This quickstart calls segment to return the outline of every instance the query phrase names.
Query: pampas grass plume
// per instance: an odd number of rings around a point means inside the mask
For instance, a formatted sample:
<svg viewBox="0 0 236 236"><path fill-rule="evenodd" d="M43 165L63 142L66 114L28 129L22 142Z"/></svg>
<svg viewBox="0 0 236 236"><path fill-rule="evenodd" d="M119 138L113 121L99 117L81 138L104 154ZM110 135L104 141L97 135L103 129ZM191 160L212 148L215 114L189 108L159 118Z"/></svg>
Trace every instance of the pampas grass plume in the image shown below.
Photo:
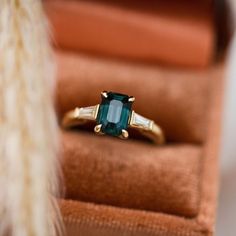
<svg viewBox="0 0 236 236"><path fill-rule="evenodd" d="M51 52L47 31L47 23L44 16L41 1L35 0L0 0L0 125L0 184L1 188L0 195L0 232L2 236L9 228L12 236L54 236L58 232L59 212L52 196L57 193L57 173L58 161L56 160L57 142L57 128L52 99L54 72L52 61Z"/></svg>

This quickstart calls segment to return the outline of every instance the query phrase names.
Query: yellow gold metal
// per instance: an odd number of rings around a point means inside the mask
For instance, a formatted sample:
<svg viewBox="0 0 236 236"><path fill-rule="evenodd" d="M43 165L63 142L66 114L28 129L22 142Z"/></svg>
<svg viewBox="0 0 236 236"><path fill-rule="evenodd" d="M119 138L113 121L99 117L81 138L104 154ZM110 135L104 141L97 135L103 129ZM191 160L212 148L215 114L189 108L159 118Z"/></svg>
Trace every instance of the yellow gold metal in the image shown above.
<svg viewBox="0 0 236 236"><path fill-rule="evenodd" d="M104 91L100 93L102 94L101 95L106 98L108 97L107 92L108 91Z"/></svg>
<svg viewBox="0 0 236 236"><path fill-rule="evenodd" d="M135 101L135 97L131 97L127 100L130 102L134 102Z"/></svg>
<svg viewBox="0 0 236 236"><path fill-rule="evenodd" d="M119 137L122 139L128 139L129 135L128 131L124 129L122 129L122 133Z"/></svg>
<svg viewBox="0 0 236 236"><path fill-rule="evenodd" d="M94 132L97 134L103 135L104 134L101 130L102 124L99 124L94 127Z"/></svg>
<svg viewBox="0 0 236 236"><path fill-rule="evenodd" d="M165 140L163 132L161 128L152 120L150 120L140 115L133 111L132 112L129 121L129 128L133 128L138 130L144 135L150 139L155 143L159 145L164 144ZM62 125L64 128L68 128L83 124L88 121L96 121L97 116L99 108L99 104L94 106L81 108L76 108L73 110L66 113L62 121ZM95 133L100 134L104 134L101 130L102 125L98 123L94 128ZM128 131L123 129L122 133L119 137L123 139L128 139L129 135ZM104 96L106 96L105 93Z"/></svg>
<svg viewBox="0 0 236 236"><path fill-rule="evenodd" d="M97 117L100 105L98 103L95 107L95 108L93 116L96 121Z"/></svg>

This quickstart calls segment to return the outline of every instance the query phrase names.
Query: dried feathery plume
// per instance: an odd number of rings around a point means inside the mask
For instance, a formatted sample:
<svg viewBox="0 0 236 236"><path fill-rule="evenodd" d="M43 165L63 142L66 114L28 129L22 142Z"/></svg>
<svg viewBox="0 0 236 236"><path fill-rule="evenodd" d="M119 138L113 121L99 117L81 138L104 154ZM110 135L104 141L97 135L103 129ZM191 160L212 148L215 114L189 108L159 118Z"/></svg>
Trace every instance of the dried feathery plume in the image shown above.
<svg viewBox="0 0 236 236"><path fill-rule="evenodd" d="M56 121L53 109L53 96L52 96L54 73L50 48L47 32L47 23L44 15L41 1L37 0L0 0L0 125L0 184L1 188L0 195L0 234L3 235L5 231L10 229L13 236L54 236L57 232L59 214L57 206L52 196L57 193L57 168L58 164L56 159L57 141L57 128Z"/></svg>

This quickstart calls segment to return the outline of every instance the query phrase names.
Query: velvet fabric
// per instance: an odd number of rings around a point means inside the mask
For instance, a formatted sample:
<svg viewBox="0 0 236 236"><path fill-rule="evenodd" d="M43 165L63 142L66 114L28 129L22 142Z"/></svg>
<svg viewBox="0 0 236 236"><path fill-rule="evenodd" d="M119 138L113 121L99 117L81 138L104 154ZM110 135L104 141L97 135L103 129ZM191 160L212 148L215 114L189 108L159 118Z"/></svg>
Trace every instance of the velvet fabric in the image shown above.
<svg viewBox="0 0 236 236"><path fill-rule="evenodd" d="M103 90L119 92L135 96L136 98L133 108L138 113L156 121L164 130L168 141L201 143L205 140L208 102L210 93L209 82L215 74L215 70L211 68L200 71L196 70L162 69L157 66L152 66L114 61L91 57L82 54L68 53L57 53L58 73L57 108L60 119L65 112L77 106L88 106L100 103L101 98L100 94Z"/></svg>
<svg viewBox="0 0 236 236"><path fill-rule="evenodd" d="M199 179L200 163L199 161L202 157L202 148L197 145L176 144L159 147L139 141L129 141L127 142L107 137L97 137L91 134L76 132L63 132L63 142L64 146L63 163L63 168L66 190L66 198L71 199L129 208L163 212L179 215L188 216L194 216L198 213L199 195Z"/></svg>
<svg viewBox="0 0 236 236"><path fill-rule="evenodd" d="M68 231L68 235L74 235L78 228L81 235L118 235L125 232L125 235L145 235L149 234L154 235L212 235L217 185L217 157L219 133L220 102L222 89L221 82L222 68L216 67L200 72L173 70L143 65L106 60L73 53L57 52L58 71L57 102L57 108L60 119L65 112L76 106L87 106L100 102L99 93L102 88L129 93L135 91L136 103L142 103L134 108L147 116L159 120L161 125L165 127L161 121L165 120L176 129L193 131L193 133L187 132L178 137L174 131L167 129L168 144L162 147L156 147L146 141L133 139L126 141L108 137L95 136L92 132L79 130L75 131L62 131L63 169L66 192L65 200L61 200L61 205ZM198 140L192 137L196 125L198 131L202 128L202 138ZM163 108L159 114L154 108L158 109L159 104ZM150 100L149 105L141 99L145 97ZM168 115L173 106L176 114ZM177 120L174 125L172 119L174 115ZM192 125L191 127L185 128L186 124ZM137 87L133 81L138 81ZM196 119L200 118L201 122Z"/></svg>
<svg viewBox="0 0 236 236"><path fill-rule="evenodd" d="M91 134L63 132L64 154L64 163L65 183L69 192L66 199L59 201L67 228L67 235L95 236L100 235L106 236L131 235L137 235L144 236L148 235L179 236L209 236L214 234L214 225L218 184L217 174L218 170L218 153L220 130L221 105L223 88L222 83L222 69L219 67L211 81L210 86L212 92L210 97L206 122L208 126L205 143L198 147L184 143L170 144L161 148L157 148L135 141L122 142L118 140L98 137ZM111 185L116 184L124 185L124 190L127 194L127 182L133 183L137 188L140 183L135 183L131 180L139 175L143 177L147 168L149 162L157 172L151 171L149 181L144 188L130 199L130 202L145 195L146 190L151 194L159 191L160 195L152 198L155 207L155 198L160 199L167 209L140 210L138 206L129 207L125 206L116 207L110 202L101 204L98 199L102 196L108 197L112 190L120 191ZM195 215L180 216L179 206L170 214L165 213L166 210L170 211L177 202L186 200L188 205L191 192L199 196ZM113 181L122 177L121 171L125 170L128 165L130 170L127 180L120 183ZM104 189L104 192L96 192L96 187L100 188L103 182L112 188ZM168 169L165 162L172 165L168 172L156 182L157 178ZM165 201L165 193L168 199L168 188L173 195L172 201ZM122 159L122 149L128 150L127 159ZM121 192L116 197L123 201L125 195ZM193 179L197 180L198 185L195 189L192 184ZM157 186L149 191L151 183ZM186 212L186 208L182 206L182 215ZM132 166L135 162L137 173ZM180 184L181 180L185 181L184 186ZM90 197L86 203L84 197ZM168 160L175 160L174 164ZM113 150L118 151L118 156ZM98 160L103 159L103 164ZM191 168L195 169L192 174ZM141 184L146 181L142 179ZM153 161L158 158L158 162ZM80 184L76 185L77 180Z"/></svg>
<svg viewBox="0 0 236 236"><path fill-rule="evenodd" d="M220 129L221 106L223 87L223 65L210 65L214 54L215 32L213 21L213 12L207 0L193 4L193 8L187 3L178 7L173 1L165 7L165 3L159 5L159 9L140 8L139 1L133 1L124 5L124 1L103 1L47 0L44 5L52 24L56 46L70 51L55 51L58 68L58 77L56 95L56 106L59 123L65 112L77 106L88 106L100 103L99 93L103 90L111 90L135 96L134 111L154 120L163 128L167 138L167 144L161 147L154 146L137 134L130 131L130 140L124 141L109 137L96 136L92 131L94 124L82 129L61 131L61 150L65 192L65 197L59 201L68 236L150 236L213 236L218 185L218 160ZM160 66L156 62L177 66L186 66L181 69ZM189 69L185 67L201 67L209 65L203 70Z"/></svg>
<svg viewBox="0 0 236 236"><path fill-rule="evenodd" d="M53 31L55 38L55 45L61 47L72 50L83 51L95 54L112 56L124 59L131 59L136 61L153 62L177 66L199 67L203 67L212 63L214 55L214 51L216 43L213 12L211 4L188 1L181 2L177 1L150 1L147 5L145 1L90 1L72 0L68 1L62 0L49 0L45 2L45 8L51 22Z"/></svg>

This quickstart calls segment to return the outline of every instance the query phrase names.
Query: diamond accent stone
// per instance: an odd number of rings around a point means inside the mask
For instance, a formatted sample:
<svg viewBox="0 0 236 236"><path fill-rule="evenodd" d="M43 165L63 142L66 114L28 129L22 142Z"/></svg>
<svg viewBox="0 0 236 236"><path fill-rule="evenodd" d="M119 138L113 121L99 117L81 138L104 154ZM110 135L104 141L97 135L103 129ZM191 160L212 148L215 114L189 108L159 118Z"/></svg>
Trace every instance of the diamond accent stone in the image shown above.
<svg viewBox="0 0 236 236"><path fill-rule="evenodd" d="M146 129L150 129L152 122L152 121L134 112L133 111L133 116L132 118L131 125L138 127L140 127L140 126Z"/></svg>
<svg viewBox="0 0 236 236"><path fill-rule="evenodd" d="M86 107L80 108L78 112L78 116L82 119L87 119L94 120L96 115L97 106L89 106L91 107Z"/></svg>

